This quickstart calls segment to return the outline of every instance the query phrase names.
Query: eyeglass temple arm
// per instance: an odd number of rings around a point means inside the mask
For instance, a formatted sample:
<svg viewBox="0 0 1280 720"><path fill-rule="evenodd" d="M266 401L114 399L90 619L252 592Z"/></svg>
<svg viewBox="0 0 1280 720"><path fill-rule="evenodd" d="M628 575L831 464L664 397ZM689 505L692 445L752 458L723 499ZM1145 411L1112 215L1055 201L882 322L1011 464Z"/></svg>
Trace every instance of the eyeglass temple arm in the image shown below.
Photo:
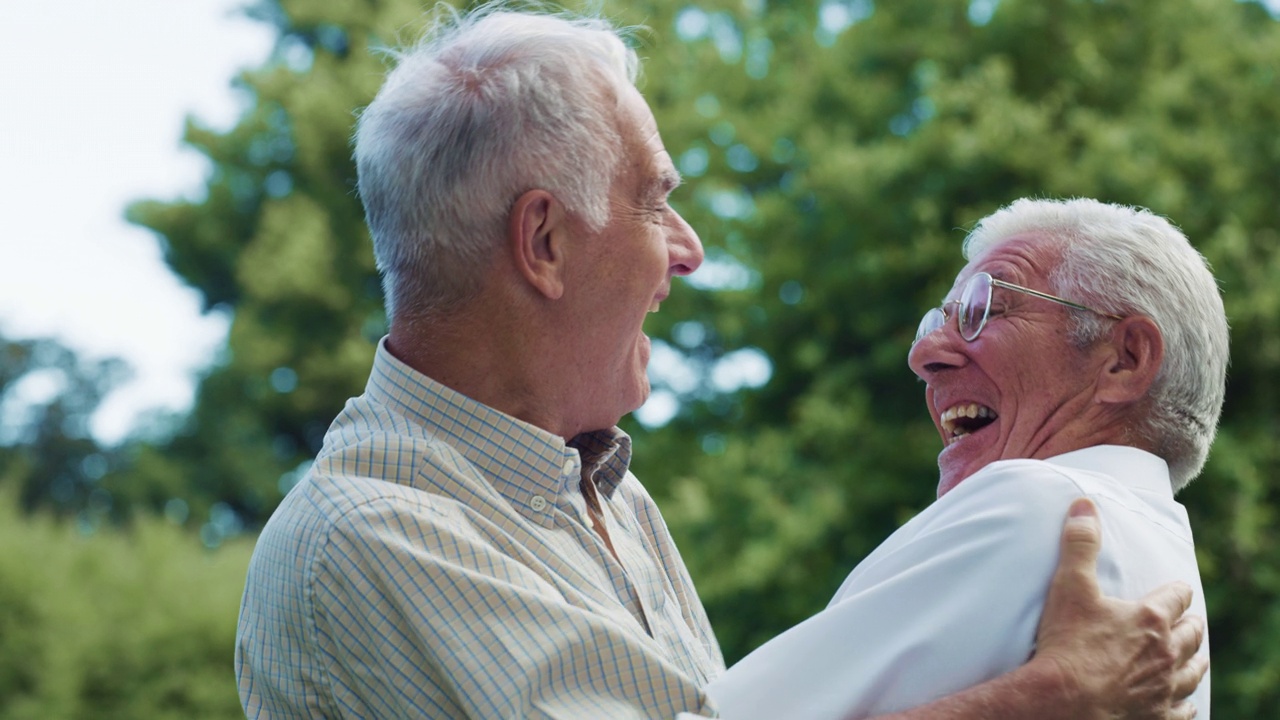
<svg viewBox="0 0 1280 720"><path fill-rule="evenodd" d="M1091 312L1116 320L1122 320L1122 317L1111 314L1052 295L994 278L992 278L991 282L993 286L1002 287L1054 302L1077 309Z"/></svg>

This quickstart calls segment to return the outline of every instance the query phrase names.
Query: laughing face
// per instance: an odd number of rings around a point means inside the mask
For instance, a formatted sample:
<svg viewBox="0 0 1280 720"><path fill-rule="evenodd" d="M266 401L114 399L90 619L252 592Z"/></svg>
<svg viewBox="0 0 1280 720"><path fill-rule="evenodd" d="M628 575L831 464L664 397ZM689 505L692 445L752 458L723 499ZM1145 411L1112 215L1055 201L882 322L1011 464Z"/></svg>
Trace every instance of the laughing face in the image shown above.
<svg viewBox="0 0 1280 720"><path fill-rule="evenodd" d="M956 304L947 306L948 322L919 340L909 353L909 366L926 384L926 404L945 445L938 458L940 472L939 497L991 462L1017 458L1041 459L1097 444L1095 388L1105 358L1099 349L1079 349L1069 340L1070 310L1056 303L995 286L993 290L989 320L979 336L969 343L961 337L955 320ZM984 270L996 279L1051 293L1047 275L1060 258L1053 246L1030 235L1008 239L970 262L959 274L946 301L956 301L968 278Z"/></svg>
<svg viewBox="0 0 1280 720"><path fill-rule="evenodd" d="M583 262L574 263L574 274L566 294L575 316L571 322L584 342L574 355L585 422L579 430L596 429L614 424L622 415L641 406L649 394L647 371L651 343L642 328L647 314L656 312L670 291L673 276L691 274L702 262L703 250L697 234L668 203L669 194L679 185L680 177L662 143L654 117L642 97L632 88L625 88L619 101L619 122L623 155L610 191L610 217L604 229L590 234L578 248Z"/></svg>

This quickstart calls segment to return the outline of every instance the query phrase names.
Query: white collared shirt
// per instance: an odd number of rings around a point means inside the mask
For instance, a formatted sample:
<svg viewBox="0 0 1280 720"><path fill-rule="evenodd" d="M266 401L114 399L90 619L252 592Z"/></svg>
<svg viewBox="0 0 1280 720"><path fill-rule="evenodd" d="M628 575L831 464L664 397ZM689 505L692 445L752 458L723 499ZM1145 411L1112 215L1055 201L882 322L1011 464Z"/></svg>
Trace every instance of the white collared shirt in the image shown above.
<svg viewBox="0 0 1280 720"><path fill-rule="evenodd" d="M786 718L801 720L873 716L914 707L991 679L1024 663L1029 658L1047 589L1058 558L1061 528L1072 500L1088 495L1099 507L1104 540L1097 570L1104 594L1135 600L1163 583L1180 579L1195 590L1191 613L1207 616L1186 509L1173 499L1166 463L1154 455L1130 447L1098 446L1044 460L1011 460L992 463L960 484L898 530L851 572L827 609L765 644L728 670L707 689L728 720ZM1209 718L1209 676L1192 696L1201 720ZM1208 637L1199 652L1208 653Z"/></svg>

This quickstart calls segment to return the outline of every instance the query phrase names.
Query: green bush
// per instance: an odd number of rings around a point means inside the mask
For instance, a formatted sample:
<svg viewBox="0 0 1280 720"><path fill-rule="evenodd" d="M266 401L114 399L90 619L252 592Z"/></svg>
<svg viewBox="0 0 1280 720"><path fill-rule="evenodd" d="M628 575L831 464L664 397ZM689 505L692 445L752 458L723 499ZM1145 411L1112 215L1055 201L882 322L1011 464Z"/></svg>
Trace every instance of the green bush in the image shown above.
<svg viewBox="0 0 1280 720"><path fill-rule="evenodd" d="M154 518L141 519L126 530L102 529L87 534L74 524L19 514L12 495L0 495L0 624L0 720L98 719L243 718L236 692L233 671L234 638L239 600L252 544L248 541L228 543L215 551L206 550L190 532Z"/></svg>

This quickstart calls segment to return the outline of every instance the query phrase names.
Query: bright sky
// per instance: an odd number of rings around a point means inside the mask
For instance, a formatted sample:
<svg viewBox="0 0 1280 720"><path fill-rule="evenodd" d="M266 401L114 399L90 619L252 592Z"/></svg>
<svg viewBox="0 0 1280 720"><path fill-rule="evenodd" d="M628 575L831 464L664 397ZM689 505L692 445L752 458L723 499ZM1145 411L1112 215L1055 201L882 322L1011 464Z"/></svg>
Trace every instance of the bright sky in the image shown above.
<svg viewBox="0 0 1280 720"><path fill-rule="evenodd" d="M209 166L202 155L179 144L184 117L189 113L218 128L230 128L244 104L230 83L237 70L262 64L275 38L270 28L234 13L247 0L42 0L0 2L0 27L6 30L0 53L0 199L5 221L0 236L0 333L10 338L55 337L88 357L121 356L134 367L135 379L110 397L92 423L95 434L110 443L127 433L138 413L151 408L186 409L193 399L195 373L210 362L226 334L227 318L201 315L198 296L167 269L153 234L124 222L123 210L132 199L168 199L197 195Z"/></svg>

